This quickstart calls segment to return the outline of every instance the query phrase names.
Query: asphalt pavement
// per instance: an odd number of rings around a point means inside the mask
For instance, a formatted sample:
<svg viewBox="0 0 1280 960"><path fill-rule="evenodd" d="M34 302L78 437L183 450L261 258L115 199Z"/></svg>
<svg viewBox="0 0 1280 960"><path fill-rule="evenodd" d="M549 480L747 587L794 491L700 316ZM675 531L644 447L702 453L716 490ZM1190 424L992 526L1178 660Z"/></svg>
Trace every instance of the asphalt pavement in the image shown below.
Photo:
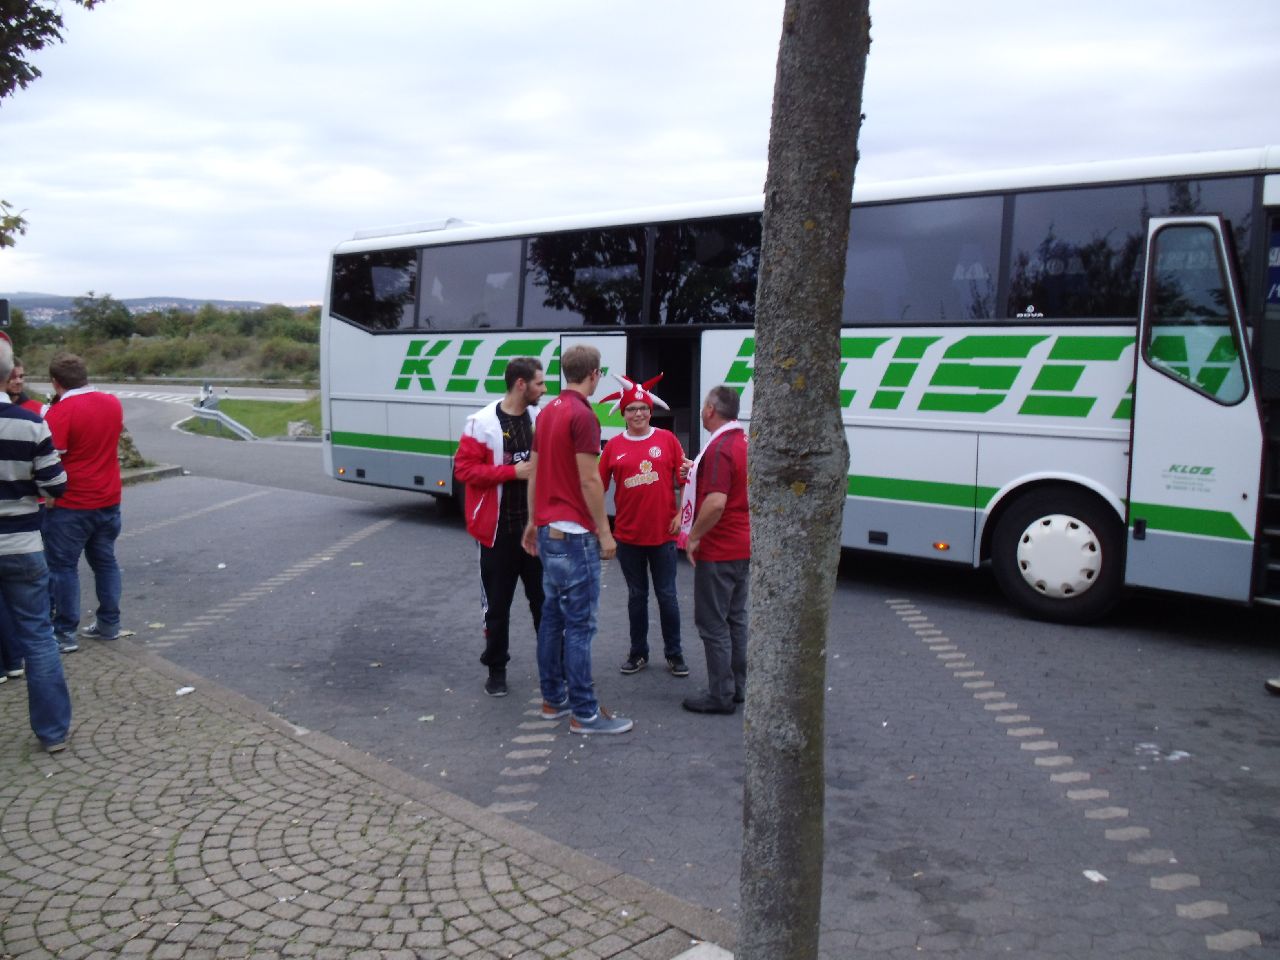
<svg viewBox="0 0 1280 960"><path fill-rule="evenodd" d="M1278 620L1265 614L1154 595L1132 598L1101 628L1074 628L1028 622L1007 609L985 573L849 555L842 564L828 643L826 849L822 957L1181 957L1274 955L1280 939L1280 701L1261 687L1280 661ZM692 677L680 681L656 666L627 678L615 669L626 654L625 586L614 564L605 571L595 676L603 703L636 719L635 732L600 743L528 726L537 686L528 613L516 609L510 698L483 696L475 549L458 522L420 497L335 483L268 481L320 452L211 441L218 453L181 477L128 488L122 542L127 620L138 636L111 654L174 667L202 697L219 692L260 715L263 734L329 757L317 742L347 751L346 769L412 799L417 786L584 858L622 883L640 883L725 929L723 936L669 914L671 929L729 945L737 918L743 717L700 717L680 712L679 699L702 682L701 652L692 627L691 576L682 564L679 582ZM76 704L120 699L97 668ZM136 439L152 455L136 416L162 404L125 400ZM11 752L30 749L25 725L11 718ZM27 771L30 788L49 798L48 785ZM67 658L74 676L91 662ZM275 793L286 809L294 792Z"/></svg>
<svg viewBox="0 0 1280 960"><path fill-rule="evenodd" d="M66 751L46 755L28 730L22 679L0 684L0 720L9 733L0 754L0 955L6 958L356 958L601 958L711 960L728 955L702 938L733 942L730 923L443 790L401 773L319 732L299 728L225 688L147 652L140 643L124 638L110 643L85 640L80 651L64 658L76 715ZM528 708L528 729L554 729Z"/></svg>

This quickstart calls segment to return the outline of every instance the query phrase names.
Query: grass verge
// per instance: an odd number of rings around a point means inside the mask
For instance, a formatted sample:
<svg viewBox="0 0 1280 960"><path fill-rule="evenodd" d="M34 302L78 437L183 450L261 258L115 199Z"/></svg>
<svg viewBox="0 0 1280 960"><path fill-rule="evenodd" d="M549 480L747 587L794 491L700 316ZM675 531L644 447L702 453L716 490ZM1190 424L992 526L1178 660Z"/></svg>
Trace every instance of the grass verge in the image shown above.
<svg viewBox="0 0 1280 960"><path fill-rule="evenodd" d="M311 424L315 435L319 436L321 428L320 403L318 395L302 402L290 403L269 401L234 399L220 399L218 405L219 410L246 427L257 437L266 438L287 435L289 422L305 421ZM202 435L221 436L233 435L215 421L193 418L182 425L185 430Z"/></svg>
<svg viewBox="0 0 1280 960"><path fill-rule="evenodd" d="M305 421L311 424L315 435L319 436L321 428L320 401L317 396L297 403L234 399L220 399L218 409L251 430L256 437L266 438L287 435L289 422Z"/></svg>

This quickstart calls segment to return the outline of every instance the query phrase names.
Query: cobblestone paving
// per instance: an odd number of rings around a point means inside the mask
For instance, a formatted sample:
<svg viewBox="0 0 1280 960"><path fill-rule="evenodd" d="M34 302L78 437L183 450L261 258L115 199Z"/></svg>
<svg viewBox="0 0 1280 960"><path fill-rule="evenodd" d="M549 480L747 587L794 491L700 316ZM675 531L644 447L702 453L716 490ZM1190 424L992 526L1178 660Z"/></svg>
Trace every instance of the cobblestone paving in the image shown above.
<svg viewBox="0 0 1280 960"><path fill-rule="evenodd" d="M65 659L76 713L68 751L46 756L29 730L23 681L0 685L0 719L7 734L0 748L0 957L275 958L541 958L667 960L690 950L698 935L725 943L733 933L718 919L433 787L419 784L321 735L302 731L122 640L108 647L91 641Z"/></svg>

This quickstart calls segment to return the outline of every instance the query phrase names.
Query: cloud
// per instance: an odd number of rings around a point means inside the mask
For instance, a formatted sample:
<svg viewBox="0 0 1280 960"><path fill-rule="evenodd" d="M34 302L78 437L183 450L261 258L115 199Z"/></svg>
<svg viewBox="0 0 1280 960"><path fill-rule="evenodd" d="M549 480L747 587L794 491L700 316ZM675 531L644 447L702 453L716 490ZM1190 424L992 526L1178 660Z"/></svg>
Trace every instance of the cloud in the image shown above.
<svg viewBox="0 0 1280 960"><path fill-rule="evenodd" d="M318 299L328 249L358 229L451 216L498 221L759 193L763 185L782 0L658 0L632 7L579 0L494 0L481 4L388 0L356 6L345 0L221 0L216 4L113 0L90 12L68 5L66 42L39 54L45 77L0 107L6 146L4 196L25 212L32 227L17 249L0 253L0 289L183 295L293 301ZM1280 120L1270 104L1280 3L1245 0L1212 11L1187 2L1082 0L1068 8L994 0L978 10L938 0L873 2L873 45L867 71L859 178L865 180L1280 142Z"/></svg>

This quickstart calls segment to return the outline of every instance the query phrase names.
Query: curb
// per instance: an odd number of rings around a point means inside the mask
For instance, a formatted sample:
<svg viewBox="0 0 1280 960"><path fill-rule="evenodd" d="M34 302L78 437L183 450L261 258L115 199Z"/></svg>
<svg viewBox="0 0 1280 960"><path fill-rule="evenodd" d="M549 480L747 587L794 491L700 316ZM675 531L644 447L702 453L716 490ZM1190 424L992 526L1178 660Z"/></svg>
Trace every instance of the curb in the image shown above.
<svg viewBox="0 0 1280 960"><path fill-rule="evenodd" d="M184 468L179 465L160 464L156 466L125 469L121 471L121 481L124 486L172 477L184 475Z"/></svg>

